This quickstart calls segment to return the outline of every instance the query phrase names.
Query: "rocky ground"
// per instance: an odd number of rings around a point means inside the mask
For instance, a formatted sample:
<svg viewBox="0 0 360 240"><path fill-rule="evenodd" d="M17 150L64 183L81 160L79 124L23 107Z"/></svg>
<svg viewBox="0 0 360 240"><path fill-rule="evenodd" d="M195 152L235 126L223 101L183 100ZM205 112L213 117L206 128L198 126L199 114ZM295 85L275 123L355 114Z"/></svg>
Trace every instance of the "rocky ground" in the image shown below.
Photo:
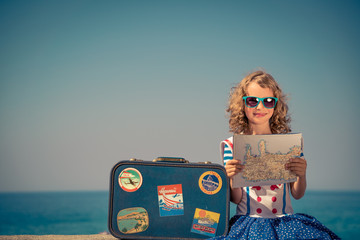
<svg viewBox="0 0 360 240"><path fill-rule="evenodd" d="M97 234L93 235L21 235L1 236L0 234L0 240L116 240L118 239L112 236L113 235L105 234Z"/></svg>

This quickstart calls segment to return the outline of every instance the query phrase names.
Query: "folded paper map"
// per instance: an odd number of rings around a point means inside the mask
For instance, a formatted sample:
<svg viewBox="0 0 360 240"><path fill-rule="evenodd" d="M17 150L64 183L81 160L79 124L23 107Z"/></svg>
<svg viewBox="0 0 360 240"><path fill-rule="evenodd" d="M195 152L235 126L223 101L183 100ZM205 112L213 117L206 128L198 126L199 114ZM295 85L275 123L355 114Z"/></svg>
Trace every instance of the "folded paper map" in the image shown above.
<svg viewBox="0 0 360 240"><path fill-rule="evenodd" d="M234 135L234 159L240 160L245 166L242 172L234 177L233 186L235 187L272 185L289 182L293 182L297 180L296 175L290 171L285 169L285 165L291 158L300 157L302 156L303 142L301 133L294 134L282 134L260 135Z"/></svg>

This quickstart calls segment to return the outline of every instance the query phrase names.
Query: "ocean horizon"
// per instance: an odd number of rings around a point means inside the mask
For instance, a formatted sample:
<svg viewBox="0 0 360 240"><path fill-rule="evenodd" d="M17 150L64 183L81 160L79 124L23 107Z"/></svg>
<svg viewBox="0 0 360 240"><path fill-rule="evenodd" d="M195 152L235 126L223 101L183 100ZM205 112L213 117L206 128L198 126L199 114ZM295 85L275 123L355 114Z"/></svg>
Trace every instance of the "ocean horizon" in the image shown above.
<svg viewBox="0 0 360 240"><path fill-rule="evenodd" d="M107 225L108 219L108 210L109 192L105 191L81 191L37 192L16 192L0 193L0 235L81 235L96 234L108 231ZM305 213L316 218L343 239L357 239L360 235L360 191L340 191L318 190L307 190L306 194L302 199L297 200L292 199L292 203L295 213ZM231 203L230 208L230 216L235 215L236 205Z"/></svg>

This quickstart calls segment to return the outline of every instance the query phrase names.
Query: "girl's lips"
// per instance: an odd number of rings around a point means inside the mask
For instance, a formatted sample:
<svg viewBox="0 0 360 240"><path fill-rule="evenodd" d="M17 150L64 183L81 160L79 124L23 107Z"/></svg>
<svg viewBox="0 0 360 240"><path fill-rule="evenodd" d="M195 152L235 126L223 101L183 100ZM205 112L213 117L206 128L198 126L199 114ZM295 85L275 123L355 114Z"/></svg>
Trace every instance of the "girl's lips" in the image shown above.
<svg viewBox="0 0 360 240"><path fill-rule="evenodd" d="M257 117L263 117L267 114L265 113L254 113L254 116Z"/></svg>

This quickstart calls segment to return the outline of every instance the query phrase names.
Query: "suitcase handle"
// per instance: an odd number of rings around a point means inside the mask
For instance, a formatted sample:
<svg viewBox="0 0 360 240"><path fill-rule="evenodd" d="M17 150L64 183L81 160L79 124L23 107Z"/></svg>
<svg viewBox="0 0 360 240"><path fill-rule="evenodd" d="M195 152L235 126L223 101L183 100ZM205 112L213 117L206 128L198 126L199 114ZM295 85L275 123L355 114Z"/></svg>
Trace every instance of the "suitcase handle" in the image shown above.
<svg viewBox="0 0 360 240"><path fill-rule="evenodd" d="M153 162L169 162L184 163L189 163L189 161L183 158L177 157L159 157L155 159L154 158Z"/></svg>

